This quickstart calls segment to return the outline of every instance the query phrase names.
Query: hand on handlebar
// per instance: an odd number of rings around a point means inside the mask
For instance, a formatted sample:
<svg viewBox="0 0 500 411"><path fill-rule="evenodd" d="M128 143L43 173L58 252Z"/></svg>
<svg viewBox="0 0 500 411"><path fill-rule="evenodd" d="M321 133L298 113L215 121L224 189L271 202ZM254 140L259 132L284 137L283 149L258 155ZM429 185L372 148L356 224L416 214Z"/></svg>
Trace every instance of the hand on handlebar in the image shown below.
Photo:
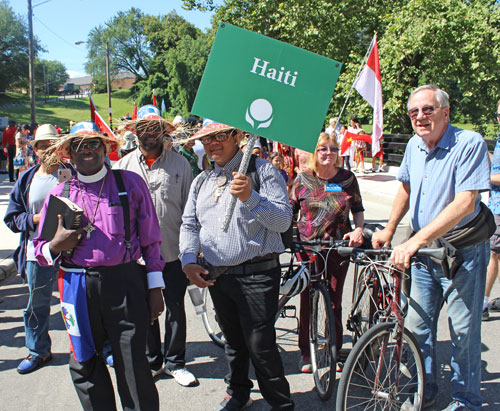
<svg viewBox="0 0 500 411"><path fill-rule="evenodd" d="M351 247L358 247L362 245L363 243L363 234L362 229L359 227L355 229L355 230L345 234L343 238L345 240L349 239L349 243L348 246Z"/></svg>
<svg viewBox="0 0 500 411"><path fill-rule="evenodd" d="M392 238L393 236L387 229L383 229L383 230L375 232L372 237L372 245L374 249L386 248L390 247Z"/></svg>
<svg viewBox="0 0 500 411"><path fill-rule="evenodd" d="M393 251L391 255L390 259L393 265L397 268L401 270L406 269L410 267L411 258L416 254L420 247L418 243L411 238L411 239L393 248Z"/></svg>
<svg viewBox="0 0 500 411"><path fill-rule="evenodd" d="M214 285L215 280L204 280L200 274L208 274L208 270L202 267L197 264L192 263L186 265L183 270L190 282L196 285L201 288Z"/></svg>

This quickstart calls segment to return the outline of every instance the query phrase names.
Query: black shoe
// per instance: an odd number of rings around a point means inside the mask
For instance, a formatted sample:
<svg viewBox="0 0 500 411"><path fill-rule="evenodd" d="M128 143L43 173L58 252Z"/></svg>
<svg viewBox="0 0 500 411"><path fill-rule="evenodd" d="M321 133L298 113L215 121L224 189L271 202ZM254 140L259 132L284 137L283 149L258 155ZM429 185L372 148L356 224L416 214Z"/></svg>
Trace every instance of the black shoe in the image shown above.
<svg viewBox="0 0 500 411"><path fill-rule="evenodd" d="M243 402L227 394L226 395L221 403L220 403L216 409L216 411L239 411L247 408L251 406L253 402L251 398L249 396L249 399L245 402Z"/></svg>
<svg viewBox="0 0 500 411"><path fill-rule="evenodd" d="M488 307L487 307L483 309L482 314L482 319L483 323L485 321L489 321L490 317L489 316L489 311Z"/></svg>

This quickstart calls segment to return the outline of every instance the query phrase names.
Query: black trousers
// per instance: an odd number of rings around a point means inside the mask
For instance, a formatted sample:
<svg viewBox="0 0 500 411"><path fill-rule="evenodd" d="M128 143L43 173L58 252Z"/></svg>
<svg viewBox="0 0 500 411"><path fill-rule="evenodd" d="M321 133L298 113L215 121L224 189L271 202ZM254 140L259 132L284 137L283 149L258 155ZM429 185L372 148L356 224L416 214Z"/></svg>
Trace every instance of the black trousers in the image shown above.
<svg viewBox="0 0 500 411"><path fill-rule="evenodd" d="M289 385L284 375L284 369L276 343L275 322L279 295L280 267L265 272L255 273L247 275L223 275L218 278L213 286L209 288L220 325L226 339L225 353L229 368L229 373L224 380L228 383L227 393L241 401L247 401L253 384L248 376L249 370L249 360L252 361L261 393L274 410L292 410L294 405L291 399Z"/></svg>
<svg viewBox="0 0 500 411"><path fill-rule="evenodd" d="M111 378L102 356L102 348L107 339L111 344L114 360L114 366L122 408L126 410L159 410L159 398L145 353L149 318L147 296L146 275L144 269L134 262L100 269L89 269L86 274L87 300L90 324L97 353L89 361L77 362L71 354L70 361L70 373L76 390L84 410L100 410L104 411L117 410Z"/></svg>
<svg viewBox="0 0 500 411"><path fill-rule="evenodd" d="M8 160L9 162L8 167L8 171L10 183L15 181L14 176L14 166L13 162L15 155L16 151L16 147L14 144L13 146L9 145L8 148Z"/></svg>
<svg viewBox="0 0 500 411"><path fill-rule="evenodd" d="M152 369L159 369L164 363L168 370L173 370L185 367L186 339L186 316L185 312L184 299L188 283L188 279L182 270L182 266L180 260L176 260L171 262L166 263L163 273L165 285L163 292L165 303L165 325L164 350L162 355L161 337L159 321L157 320L150 326L148 335L147 348L148 360Z"/></svg>

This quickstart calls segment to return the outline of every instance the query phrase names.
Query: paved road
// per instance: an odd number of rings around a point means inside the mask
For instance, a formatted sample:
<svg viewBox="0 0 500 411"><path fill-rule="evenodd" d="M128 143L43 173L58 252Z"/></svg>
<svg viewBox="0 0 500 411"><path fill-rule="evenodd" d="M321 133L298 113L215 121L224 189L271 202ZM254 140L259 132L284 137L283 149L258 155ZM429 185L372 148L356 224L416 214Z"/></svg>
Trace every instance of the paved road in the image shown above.
<svg viewBox="0 0 500 411"><path fill-rule="evenodd" d="M59 311L58 292L53 294L50 324L54 358L50 364L32 374L21 376L14 370L26 353L24 346L23 310L28 298L27 287L22 284L19 276L12 276L0 283L0 411L35 410L65 411L79 409L80 405L70 379L67 363L68 359L68 340ZM226 372L226 365L222 350L211 343L204 331L200 317L196 316L190 302L186 300L188 319L188 337L187 352L188 368L201 380L198 387L189 388L181 387L167 375L159 378L156 383L161 398L161 410L213 410L224 395L225 386L223 379ZM277 324L279 344L287 375L298 410L334 410L335 396L328 402L321 402L314 391L312 376L298 373L299 352L297 346L296 323L295 319L280 319ZM482 363L483 377L482 388L486 410L500 410L500 351L496 348L500 339L500 314L493 314L491 322L483 323ZM367 221L384 222L389 213L391 201L397 186L392 173L387 174L360 176L360 184L365 201ZM442 361L439 367L440 395L434 410L445 408L449 401L449 382L450 370L446 362L449 357L449 339L446 320L444 309L440 319L438 347ZM13 250L17 239L0 223L0 250ZM255 387L251 397L256 401L250 409L256 411L270 409L260 395L254 378ZM8 194L9 183L4 183L0 178L0 216L4 215ZM349 307L352 284L348 276L343 307ZM500 286L496 284L493 295L500 295ZM349 346L350 337L345 335L346 347ZM297 298L293 303L298 304Z"/></svg>

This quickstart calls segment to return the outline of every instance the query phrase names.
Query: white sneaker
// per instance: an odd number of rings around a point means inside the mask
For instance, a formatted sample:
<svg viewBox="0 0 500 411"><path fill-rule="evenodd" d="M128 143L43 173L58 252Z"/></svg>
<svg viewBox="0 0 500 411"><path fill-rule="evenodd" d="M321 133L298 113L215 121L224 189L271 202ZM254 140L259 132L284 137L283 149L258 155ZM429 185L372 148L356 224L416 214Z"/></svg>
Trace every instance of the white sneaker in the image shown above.
<svg viewBox="0 0 500 411"><path fill-rule="evenodd" d="M185 368L180 368L182 369L175 369L173 370L165 369L165 373L168 375L173 377L176 381L180 385L188 387L188 386L192 386L198 383L198 381L194 375L189 371Z"/></svg>

